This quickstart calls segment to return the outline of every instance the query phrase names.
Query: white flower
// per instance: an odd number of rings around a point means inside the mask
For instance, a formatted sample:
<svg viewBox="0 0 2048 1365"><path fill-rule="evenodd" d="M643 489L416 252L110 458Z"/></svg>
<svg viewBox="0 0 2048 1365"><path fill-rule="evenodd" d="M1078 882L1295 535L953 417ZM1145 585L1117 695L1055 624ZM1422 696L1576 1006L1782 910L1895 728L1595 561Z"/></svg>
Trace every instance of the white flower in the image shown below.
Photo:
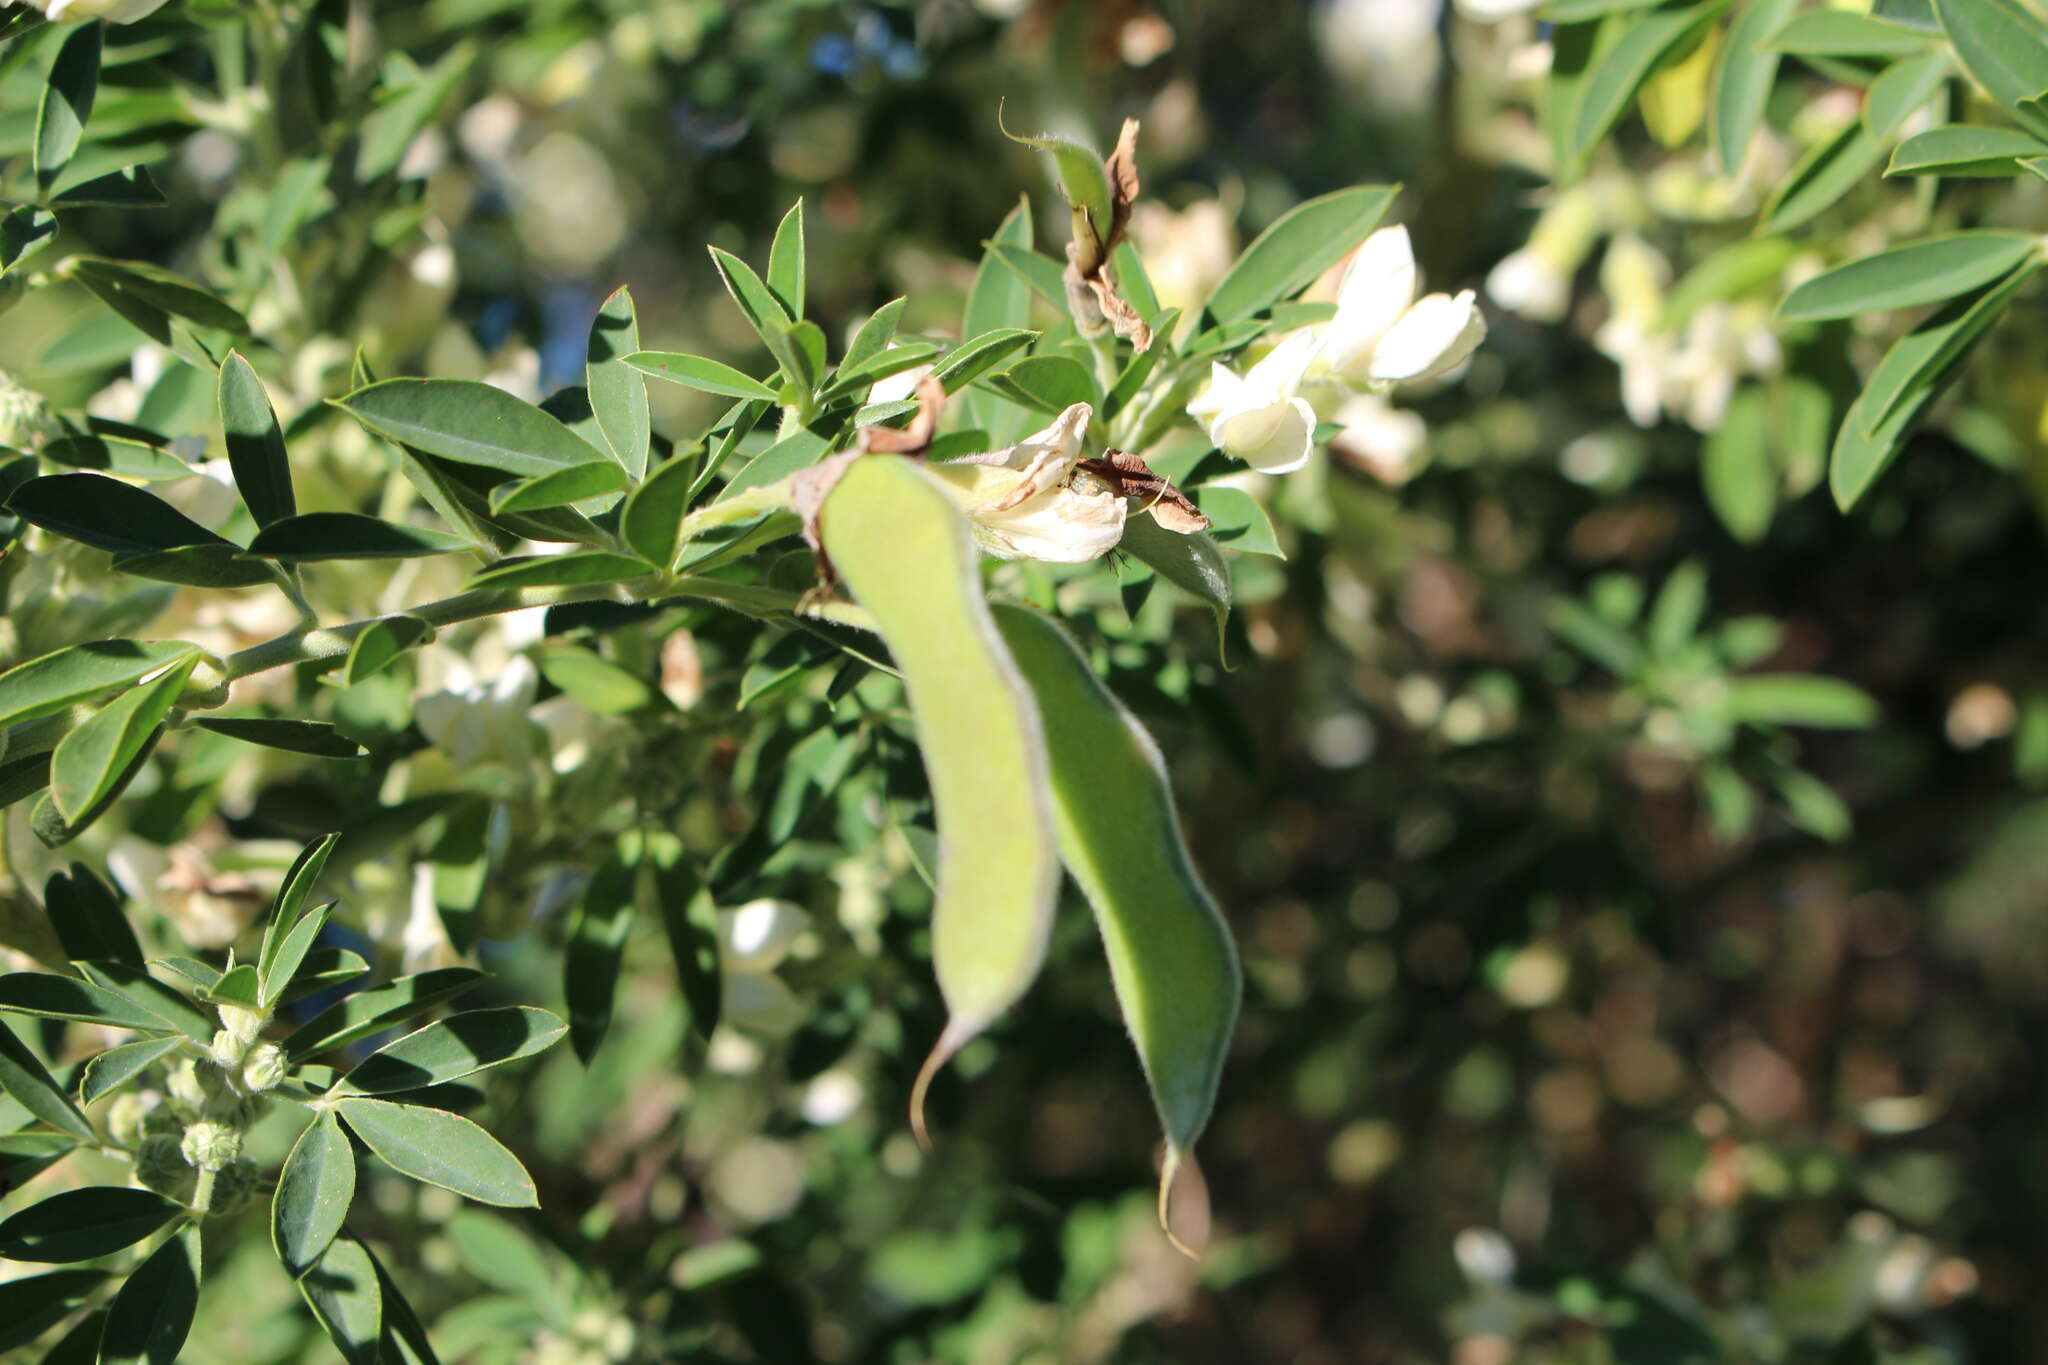
<svg viewBox="0 0 2048 1365"><path fill-rule="evenodd" d="M810 920L804 909L790 902L763 898L718 914L718 929L724 974L721 1019L738 1027L774 1036L788 1035L803 1021L803 1005L774 972L797 939L809 928Z"/></svg>
<svg viewBox="0 0 2048 1365"><path fill-rule="evenodd" d="M1417 382L1442 375L1464 361L1484 338L1486 329L1472 291L1415 299L1419 278L1407 229L1396 225L1373 233L1355 252L1339 284L1336 316L1325 328L1318 368L1359 389L1374 384Z"/></svg>
<svg viewBox="0 0 2048 1365"><path fill-rule="evenodd" d="M1094 409L1081 402L1064 410L1051 425L1002 452L927 468L959 495L981 548L999 558L1027 558L1056 563L1083 563L1104 555L1121 540L1127 513L1126 502L1107 482L1076 468L1082 457L1082 444Z"/></svg>
<svg viewBox="0 0 2048 1365"><path fill-rule="evenodd" d="M117 23L133 23L149 16L165 4L167 0L45 0L41 6L48 20L57 22L105 19ZM36 7L35 0L15 0L15 3Z"/></svg>
<svg viewBox="0 0 2048 1365"><path fill-rule="evenodd" d="M1292 334L1241 377L1221 363L1213 364L1210 382L1186 409L1205 427L1210 440L1227 454L1243 460L1262 473L1279 474L1301 468L1309 458L1315 425L1315 411L1297 392L1310 364L1316 359L1321 343L1315 332L1303 331Z"/></svg>
<svg viewBox="0 0 2048 1365"><path fill-rule="evenodd" d="M1543 0L1456 0L1456 9L1468 18L1480 23L1496 23L1514 16L1526 13L1536 8Z"/></svg>
<svg viewBox="0 0 2048 1365"><path fill-rule="evenodd" d="M1667 412L1703 432L1718 428L1738 380L1746 372L1769 373L1781 359L1766 310L1759 304L1716 301L1693 310L1681 333L1662 327L1666 286L1672 272L1663 255L1643 240L1631 234L1615 238L1602 262L1601 281L1610 303L1610 317L1595 335L1595 344L1620 366L1623 406L1637 426L1651 427Z"/></svg>
<svg viewBox="0 0 2048 1365"><path fill-rule="evenodd" d="M1600 233L1602 212L1600 194L1586 186L1560 191L1539 216L1527 243L1498 262L1486 278L1486 293L1497 305L1542 322L1560 321L1569 309L1573 278Z"/></svg>
<svg viewBox="0 0 2048 1365"><path fill-rule="evenodd" d="M470 682L465 678L453 679L450 689L420 697L414 707L415 721L428 740L464 768L500 760L515 768L523 768L532 756L532 742L528 714L537 691L538 675L529 658L520 655L512 658L491 682Z"/></svg>
<svg viewBox="0 0 2048 1365"><path fill-rule="evenodd" d="M1402 484L1416 472L1427 440L1427 428L1422 418L1412 411L1394 407L1380 393L1364 392L1351 396L1336 411L1333 418L1344 430L1331 442L1333 449L1389 485Z"/></svg>

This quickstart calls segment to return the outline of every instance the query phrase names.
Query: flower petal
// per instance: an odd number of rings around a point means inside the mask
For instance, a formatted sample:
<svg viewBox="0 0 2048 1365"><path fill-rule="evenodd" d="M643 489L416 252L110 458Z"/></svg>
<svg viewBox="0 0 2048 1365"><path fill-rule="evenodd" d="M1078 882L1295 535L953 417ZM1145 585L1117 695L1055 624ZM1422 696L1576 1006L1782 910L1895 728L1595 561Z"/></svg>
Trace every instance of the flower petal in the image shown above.
<svg viewBox="0 0 2048 1365"><path fill-rule="evenodd" d="M1339 284L1336 316L1326 328L1323 363L1338 375L1347 375L1367 362L1376 345L1409 307L1418 289L1418 273L1407 228L1397 225L1380 229L1369 236L1354 254Z"/></svg>
<svg viewBox="0 0 2048 1365"><path fill-rule="evenodd" d="M1316 420L1314 412L1306 400L1296 397L1273 407L1242 415L1232 421L1232 434L1258 438L1222 444L1226 453L1243 460L1261 473L1274 474L1290 472L1305 465L1311 451ZM1246 423L1246 418L1257 418L1256 424Z"/></svg>
<svg viewBox="0 0 2048 1365"><path fill-rule="evenodd" d="M1473 292L1468 289L1455 296L1435 294L1424 297L1407 310L1377 346L1371 362L1371 378L1378 382L1415 382L1444 374L1470 356L1487 332Z"/></svg>

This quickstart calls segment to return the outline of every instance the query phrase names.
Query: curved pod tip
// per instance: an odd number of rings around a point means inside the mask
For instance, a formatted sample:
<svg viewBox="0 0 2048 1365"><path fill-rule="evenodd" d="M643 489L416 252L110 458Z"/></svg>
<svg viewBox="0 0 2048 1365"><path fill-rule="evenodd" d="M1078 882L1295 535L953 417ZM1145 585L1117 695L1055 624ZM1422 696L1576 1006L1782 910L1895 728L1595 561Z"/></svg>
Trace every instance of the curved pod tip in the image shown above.
<svg viewBox="0 0 2048 1365"><path fill-rule="evenodd" d="M1212 1208L1206 1181L1198 1163L1191 1154L1169 1147L1162 1164L1158 1193L1158 1216L1161 1229L1173 1247L1191 1260L1199 1260L1212 1235Z"/></svg>
<svg viewBox="0 0 2048 1365"><path fill-rule="evenodd" d="M926 1115L926 1103L930 1087L941 1070L973 1035L973 1030L963 1030L956 1021L949 1024L921 1066L913 1085L909 1100L909 1122L918 1145L926 1153L933 1152L933 1147Z"/></svg>

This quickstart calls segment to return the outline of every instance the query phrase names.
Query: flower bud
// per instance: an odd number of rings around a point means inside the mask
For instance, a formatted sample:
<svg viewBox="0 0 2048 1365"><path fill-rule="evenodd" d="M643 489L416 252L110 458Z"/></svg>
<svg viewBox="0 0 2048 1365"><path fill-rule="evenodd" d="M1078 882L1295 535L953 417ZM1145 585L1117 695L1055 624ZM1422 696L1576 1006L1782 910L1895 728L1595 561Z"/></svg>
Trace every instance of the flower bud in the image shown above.
<svg viewBox="0 0 2048 1365"><path fill-rule="evenodd" d="M266 1043L258 1046L250 1053L242 1073L244 1088L253 1093L266 1092L276 1087L284 1078L288 1070L286 1055L281 1047L275 1044Z"/></svg>
<svg viewBox="0 0 2048 1365"><path fill-rule="evenodd" d="M217 1171L205 1212L213 1216L228 1215L239 1211L248 1205L260 1186L257 1164L246 1158L237 1157Z"/></svg>
<svg viewBox="0 0 2048 1365"><path fill-rule="evenodd" d="M223 1069L232 1070L240 1066L248 1049L247 1042L228 1029L216 1031L211 1047L211 1055L214 1062Z"/></svg>
<svg viewBox="0 0 2048 1365"><path fill-rule="evenodd" d="M240 1132L226 1124L204 1119L185 1129L180 1146L181 1153L188 1164L202 1170L220 1171L240 1155L242 1140Z"/></svg>
<svg viewBox="0 0 2048 1365"><path fill-rule="evenodd" d="M145 1187L181 1202L187 1201L194 1186L195 1172L182 1155L178 1137L158 1135L146 1138L136 1152L133 1169L134 1178Z"/></svg>
<svg viewBox="0 0 2048 1365"><path fill-rule="evenodd" d="M265 1016L259 1012L228 1004L217 1006L220 1021L224 1028L242 1042L245 1048L257 1038L265 1024Z"/></svg>
<svg viewBox="0 0 2048 1365"><path fill-rule="evenodd" d="M30 451L38 450L46 440L61 430L43 395L16 383L12 377L0 371L0 445Z"/></svg>

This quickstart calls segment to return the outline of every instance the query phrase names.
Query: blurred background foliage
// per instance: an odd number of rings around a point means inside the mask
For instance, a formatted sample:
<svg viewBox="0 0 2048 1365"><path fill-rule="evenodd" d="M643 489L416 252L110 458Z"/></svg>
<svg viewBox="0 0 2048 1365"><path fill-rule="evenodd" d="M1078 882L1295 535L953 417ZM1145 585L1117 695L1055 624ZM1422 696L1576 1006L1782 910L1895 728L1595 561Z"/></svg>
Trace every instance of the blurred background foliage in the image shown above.
<svg viewBox="0 0 2048 1365"><path fill-rule="evenodd" d="M1246 954L1246 1013L1204 1154L1217 1234L1199 1265L1177 1257L1152 1223L1153 1127L1085 915L1068 907L1047 979L934 1093L935 1153L919 1153L902 1118L910 1074L942 1020L921 939L926 895L888 811L922 801L914 751L881 709L833 707L797 636L769 651L715 613L557 609L546 627L660 679L681 725L595 715L507 658L532 641L490 628L321 702L375 757L318 771L188 735L96 844L163 941L226 943L303 838L340 826L364 948L417 969L451 949L414 911L416 877L478 878L473 930L504 1001L558 1001L562 915L602 836L589 819L632 782L703 850L744 835L713 870L722 905L772 895L809 913L786 958L759 964L756 1026L689 1043L666 950L651 927L632 940L612 1034L587 1068L564 1048L488 1097L489 1124L534 1170L542 1211L489 1215L393 1180L364 1205L448 1361L1218 1362L1991 1361L2023 1359L2044 1336L2043 1028L2048 1010L2048 674L2041 524L2014 467L2039 435L2041 313L2027 304L1950 427L1985 438L1923 437L1851 518L1811 491L1822 466L1774 416L1777 495L1744 543L1700 477L1717 414L1636 424L1595 334L1622 291L1580 252L1554 321L1493 309L1493 334L1460 381L1339 439L1310 469L1266 489L1284 560L1240 554L1225 668L1204 614L1046 565L998 569L1007 590L1060 605L1169 754L1194 846ZM289 251L258 211L320 145L317 101L243 140L194 115L241 49L229 3L190 0L112 41L94 135L156 168L172 208L79 213L66 226L96 253L168 263L261 306L270 377L326 442L333 506L382 477L364 437L321 416L361 343L377 372L486 377L538 398L579 374L591 316L618 283L633 286L647 346L759 364L700 244L758 259L791 200L809 204L812 314L838 334L901 293L909 332L952 333L984 239L1024 191L1058 223L1042 161L1000 135L995 113L1102 141L1125 115L1143 119L1140 247L1163 296L1199 297L1240 241L1308 194L1394 179L1431 284L1476 287L1557 203L1528 154L1529 22L1482 28L1422 0L1271 4L1050 0L439 0L329 5L354 77L379 76L392 133L350 200L309 198ZM210 387L69 286L35 291L0 329L0 368L69 403L207 435ZM210 1277L191 1362L326 1359L327 1348L253 1233ZM1629 128L1589 182L1629 202L1618 215L1688 264L1735 234L1680 194L1699 168ZM154 618L167 598L92 586L81 567L60 623L10 609L7 657ZM0 153L26 149L37 76L24 43L10 57ZM711 401L657 385L656 428L682 441L717 416ZM1730 683L1751 671L1827 675L1854 688L1786 700ZM287 626L224 614L195 624L243 644ZM2041 227L2045 185L2011 189L2002 220ZM1847 209L1841 229L1884 237L1891 200ZM20 882L37 886L52 856L16 840ZM1833 92L1805 74L1786 79L1785 110ZM195 19L218 41L173 44L168 31Z"/></svg>

